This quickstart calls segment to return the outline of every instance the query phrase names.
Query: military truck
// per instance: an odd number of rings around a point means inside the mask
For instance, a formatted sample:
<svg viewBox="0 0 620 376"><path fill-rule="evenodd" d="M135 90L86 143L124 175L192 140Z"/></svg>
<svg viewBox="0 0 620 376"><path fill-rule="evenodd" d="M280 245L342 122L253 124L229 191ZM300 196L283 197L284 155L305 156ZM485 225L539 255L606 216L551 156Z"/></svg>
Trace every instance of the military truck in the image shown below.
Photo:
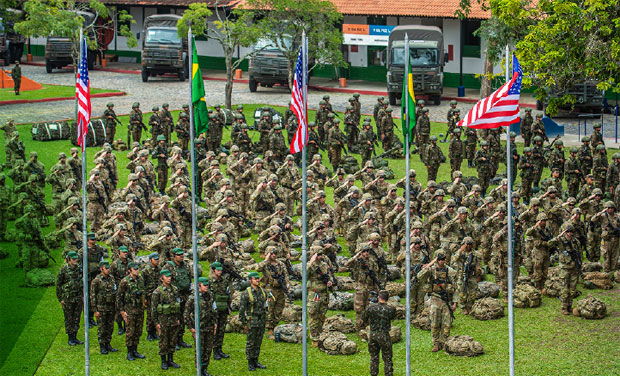
<svg viewBox="0 0 620 376"><path fill-rule="evenodd" d="M577 110L580 111L590 111L600 113L603 107L603 101L604 97L603 92L597 89L597 81L585 81L582 83L576 84L566 93L559 92L551 88L547 91L548 95L548 98L561 98L565 93L575 97L575 101L574 105L564 105L559 107L560 110L569 111ZM545 109L547 105L547 101L536 100L536 106L537 110L541 111Z"/></svg>
<svg viewBox="0 0 620 376"><path fill-rule="evenodd" d="M435 105L439 105L443 91L443 68L445 64L445 53L443 49L443 33L438 27L417 25L402 25L394 28L390 34L388 41L387 53L384 57L384 63L387 69L387 88L390 105L395 105L397 100L401 100L402 94L403 78L405 66L405 59L404 36L408 34L410 50L410 58L413 77L414 89L416 96L428 96Z"/></svg>
<svg viewBox="0 0 620 376"><path fill-rule="evenodd" d="M177 23L181 16L170 14L162 14L147 17L144 22L144 28L142 42L142 53L141 57L142 69L142 81L147 82L149 77L154 77L159 74L172 73L177 75L180 81L184 81L189 77L188 54L188 45L187 38L180 38L177 33Z"/></svg>
<svg viewBox="0 0 620 376"><path fill-rule="evenodd" d="M280 50L276 47L267 39L260 39L254 46L255 54L249 58L249 90L256 93L258 86L271 87L275 84L279 84L284 86L288 86L288 65L287 60Z"/></svg>
<svg viewBox="0 0 620 376"><path fill-rule="evenodd" d="M21 56L22 58L25 42L25 37L13 31L13 26L17 21L23 18L24 11L11 8L7 8L4 13L5 17L0 19L0 56L4 61L4 65L7 66L17 61L21 61Z"/></svg>
<svg viewBox="0 0 620 376"><path fill-rule="evenodd" d="M59 69L65 66L73 64L72 45L71 39L69 37L49 36L46 41L45 54L45 64L47 73L52 73L54 69ZM83 11L76 11L77 14L83 17L85 29L91 26L97 19L97 14ZM89 69L93 69L96 56L95 52L89 52L87 56Z"/></svg>

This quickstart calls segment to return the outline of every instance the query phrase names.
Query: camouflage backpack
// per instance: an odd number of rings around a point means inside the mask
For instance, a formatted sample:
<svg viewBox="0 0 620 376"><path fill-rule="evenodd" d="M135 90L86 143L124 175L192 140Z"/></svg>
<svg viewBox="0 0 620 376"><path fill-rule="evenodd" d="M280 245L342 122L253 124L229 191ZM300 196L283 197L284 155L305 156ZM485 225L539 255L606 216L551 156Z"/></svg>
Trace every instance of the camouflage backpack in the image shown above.
<svg viewBox="0 0 620 376"><path fill-rule="evenodd" d="M470 315L479 320L485 320L498 319L504 316L504 307L498 299L490 298L482 298L484 299L477 300L474 304Z"/></svg>
<svg viewBox="0 0 620 376"><path fill-rule="evenodd" d="M275 328L274 333L276 342L295 343L302 343L302 336L303 328L301 324L297 323L292 323L290 324L285 324L279 325Z"/></svg>
<svg viewBox="0 0 620 376"><path fill-rule="evenodd" d="M347 174L353 174L359 171L360 170L359 165L357 161L353 156L348 155L343 158L341 165Z"/></svg>
<svg viewBox="0 0 620 376"><path fill-rule="evenodd" d="M320 349L329 355L351 355L357 353L357 347L356 343L348 339L346 335L340 332L336 331L332 331L328 332L322 332L319 338L319 349Z"/></svg>
<svg viewBox="0 0 620 376"><path fill-rule="evenodd" d="M537 289L532 286L524 284L515 286L517 287L514 290L514 306L520 308L532 308L540 306L541 302L541 293Z"/></svg>
<svg viewBox="0 0 620 376"><path fill-rule="evenodd" d="M584 274L584 287L586 284L585 282L590 282L595 287L601 289L608 290L613 288L614 284L611 279L609 274L604 272L589 272Z"/></svg>
<svg viewBox="0 0 620 376"><path fill-rule="evenodd" d="M480 299L488 297L495 298L499 297L500 288L498 285L492 282L487 281L483 281L478 283L477 299Z"/></svg>
<svg viewBox="0 0 620 376"><path fill-rule="evenodd" d="M459 336L451 336L446 340L445 345L445 349L448 354L456 356L466 356L471 357L480 355L484 353L483 347L480 342L473 340L473 337L466 335Z"/></svg>
<svg viewBox="0 0 620 376"><path fill-rule="evenodd" d="M560 297L560 291L562 287L561 281L559 277L559 267L553 267L548 269L547 279L544 286L543 294L552 297Z"/></svg>
<svg viewBox="0 0 620 376"><path fill-rule="evenodd" d="M337 314L326 318L323 328L324 331L328 331L332 330L344 333L355 333L355 325L352 320L346 318L344 314Z"/></svg>
<svg viewBox="0 0 620 376"><path fill-rule="evenodd" d="M576 306L573 310L573 314L587 319L603 319L606 315L606 304L599 299L591 296L592 295L587 295L586 298L581 300L577 302Z"/></svg>

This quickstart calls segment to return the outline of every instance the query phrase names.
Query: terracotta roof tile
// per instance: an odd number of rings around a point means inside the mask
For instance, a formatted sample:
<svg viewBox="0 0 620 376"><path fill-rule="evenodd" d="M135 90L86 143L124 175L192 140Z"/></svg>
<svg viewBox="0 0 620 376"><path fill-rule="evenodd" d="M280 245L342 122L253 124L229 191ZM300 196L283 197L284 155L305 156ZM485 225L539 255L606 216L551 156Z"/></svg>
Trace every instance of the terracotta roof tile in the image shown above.
<svg viewBox="0 0 620 376"><path fill-rule="evenodd" d="M339 12L345 15L378 15L431 17L450 18L455 18L455 12L459 5L459 0L391 0L387 1L383 0L329 0L335 4ZM486 19L490 18L490 11L483 11L478 3L474 1L472 7L469 18Z"/></svg>

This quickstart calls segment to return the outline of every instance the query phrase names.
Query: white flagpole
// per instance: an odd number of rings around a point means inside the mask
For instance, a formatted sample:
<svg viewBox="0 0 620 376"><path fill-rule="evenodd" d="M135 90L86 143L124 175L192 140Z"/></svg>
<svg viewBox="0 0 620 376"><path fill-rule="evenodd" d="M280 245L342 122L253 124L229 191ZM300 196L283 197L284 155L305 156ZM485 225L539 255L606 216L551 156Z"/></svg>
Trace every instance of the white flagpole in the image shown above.
<svg viewBox="0 0 620 376"><path fill-rule="evenodd" d="M308 376L307 336L308 325L307 314L307 223L307 209L306 205L307 201L307 140L302 140L303 144L302 151L302 306L302 350L303 376ZM303 113L307 115L307 41L305 31L302 31L302 71ZM306 123L308 122L306 115Z"/></svg>
<svg viewBox="0 0 620 376"><path fill-rule="evenodd" d="M85 376L89 375L90 362L89 351L89 330L90 326L89 319L89 314L88 263L87 225L87 213L86 211L87 205L86 156L86 134L82 132L82 205L82 228L83 236L82 242L83 258L82 262L83 282L84 320L85 336L84 344L85 342ZM83 50L83 29L80 28L79 40L80 50L80 61L81 63L82 56L88 52ZM78 121L78 107L77 103L78 99L76 96L75 118L76 124ZM77 127L81 126L78 122Z"/></svg>
<svg viewBox="0 0 620 376"><path fill-rule="evenodd" d="M410 165L409 126L409 89L408 91L409 82L408 78L409 72L409 65L410 55L408 34L405 34L405 57L404 82L406 83L402 100L405 105L405 117L404 121L406 130L404 139L405 145L405 160L406 164L405 195L406 227L405 232L406 248L405 246L406 266L405 272L406 294L406 376L410 376L411 372L411 309L410 305L411 295L411 279L410 232L410 175L409 177Z"/></svg>
<svg viewBox="0 0 620 376"><path fill-rule="evenodd" d="M200 313L199 302L198 279L198 268L199 260L197 252L196 219L196 168L194 143L195 133L194 114L192 88L193 82L193 52L194 42L191 30L191 22L188 21L188 64L192 64L188 68L190 71L189 90L190 116L190 150L191 172L191 205L192 227L192 249L193 269L194 281L193 285L194 303L194 320L195 338L196 342L195 347L196 371L197 376L201 376L200 341Z"/></svg>
<svg viewBox="0 0 620 376"><path fill-rule="evenodd" d="M507 272L508 276L508 312L509 334L509 375L514 376L515 372L514 363L514 317L513 294L513 239L512 196L512 161L510 135L510 125L506 128L507 178L508 182L507 189L508 237L508 268ZM509 73L510 59L509 48L507 44L506 49L506 69L505 74L506 82L509 82Z"/></svg>

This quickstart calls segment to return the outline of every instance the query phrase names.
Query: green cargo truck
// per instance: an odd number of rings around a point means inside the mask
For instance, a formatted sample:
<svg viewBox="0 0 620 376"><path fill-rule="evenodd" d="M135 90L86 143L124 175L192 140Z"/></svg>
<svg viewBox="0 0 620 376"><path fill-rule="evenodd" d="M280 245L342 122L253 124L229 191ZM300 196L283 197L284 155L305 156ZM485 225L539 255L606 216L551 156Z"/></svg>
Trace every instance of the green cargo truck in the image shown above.
<svg viewBox="0 0 620 376"><path fill-rule="evenodd" d="M144 22L144 29L142 41L142 53L141 57L142 69L142 81L147 82L149 77L153 77L159 74L171 73L177 75L179 80L182 81L189 77L188 56L188 45L187 38L180 38L177 33L177 23L181 16L170 14L160 15L153 15L146 18Z"/></svg>

